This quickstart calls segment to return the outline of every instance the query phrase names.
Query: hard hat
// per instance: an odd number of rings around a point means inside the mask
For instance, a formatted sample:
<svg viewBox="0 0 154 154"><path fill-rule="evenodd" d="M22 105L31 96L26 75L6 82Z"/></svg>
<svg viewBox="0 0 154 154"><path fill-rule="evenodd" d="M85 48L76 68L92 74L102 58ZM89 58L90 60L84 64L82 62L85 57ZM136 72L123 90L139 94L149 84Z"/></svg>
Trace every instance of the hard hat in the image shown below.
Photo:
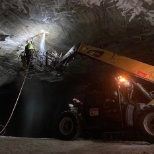
<svg viewBox="0 0 154 154"><path fill-rule="evenodd" d="M28 40L27 39L26 43L30 43L32 41Z"/></svg>

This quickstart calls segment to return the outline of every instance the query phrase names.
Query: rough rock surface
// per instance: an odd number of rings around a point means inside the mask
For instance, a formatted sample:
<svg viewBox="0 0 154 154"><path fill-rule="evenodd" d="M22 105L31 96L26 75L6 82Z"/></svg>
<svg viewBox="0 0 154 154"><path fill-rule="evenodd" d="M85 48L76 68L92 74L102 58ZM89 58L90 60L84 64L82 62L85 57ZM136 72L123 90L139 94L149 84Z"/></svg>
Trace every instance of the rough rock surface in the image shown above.
<svg viewBox="0 0 154 154"><path fill-rule="evenodd" d="M24 49L26 39L33 38L37 50L40 50L40 43L42 35L42 29L49 32L46 37L46 49L50 52L54 50L60 53L66 53L70 47L79 42L83 42L103 48L109 49L115 52L129 56L130 56L145 62L152 63L153 55L153 44L154 8L154 2L151 0L79 0L65 0L61 1L57 0L51 1L47 0L43 1L30 0L1 0L0 13L0 55L4 55L7 56L7 53L18 56ZM4 75L1 75L0 83L4 84ZM5 67L1 65L1 70L5 70ZM8 83L12 77L8 77ZM6 74L9 76L12 74Z"/></svg>

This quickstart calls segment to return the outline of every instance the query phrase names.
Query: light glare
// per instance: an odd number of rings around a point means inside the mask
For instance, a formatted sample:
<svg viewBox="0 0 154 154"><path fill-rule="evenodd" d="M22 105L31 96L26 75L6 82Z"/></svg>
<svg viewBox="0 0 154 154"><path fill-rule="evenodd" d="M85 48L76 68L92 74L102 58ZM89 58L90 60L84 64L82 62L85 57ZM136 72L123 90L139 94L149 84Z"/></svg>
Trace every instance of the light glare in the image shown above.
<svg viewBox="0 0 154 154"><path fill-rule="evenodd" d="M120 76L118 77L119 81L124 83L128 81L124 78L125 77Z"/></svg>
<svg viewBox="0 0 154 154"><path fill-rule="evenodd" d="M42 33L48 34L50 32L43 30L41 30L41 34Z"/></svg>

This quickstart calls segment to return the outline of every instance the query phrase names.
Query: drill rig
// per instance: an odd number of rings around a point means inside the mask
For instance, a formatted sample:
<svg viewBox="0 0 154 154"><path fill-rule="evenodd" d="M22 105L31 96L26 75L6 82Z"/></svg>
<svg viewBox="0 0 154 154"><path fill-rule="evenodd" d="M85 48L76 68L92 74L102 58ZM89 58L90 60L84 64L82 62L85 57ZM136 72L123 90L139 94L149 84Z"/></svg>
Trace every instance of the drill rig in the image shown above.
<svg viewBox="0 0 154 154"><path fill-rule="evenodd" d="M121 76L115 76L107 79L107 80L92 84L85 90L85 96L82 102L78 99L73 99L73 103L68 105L70 106L67 111L62 112L58 119L57 128L58 134L61 139L68 140L77 138L82 131L96 130L96 131L101 133L109 131L118 130L126 130L130 128L140 133L144 138L146 140L154 144L154 93L147 90L139 83L136 82L130 78L124 78ZM154 82L154 66L146 64L142 62L133 59L118 55L112 52L102 49L97 48L83 43L74 46L62 57L59 63L59 68L66 65L77 54L83 55L90 58L106 63L119 68L137 77L150 82L153 84Z"/></svg>

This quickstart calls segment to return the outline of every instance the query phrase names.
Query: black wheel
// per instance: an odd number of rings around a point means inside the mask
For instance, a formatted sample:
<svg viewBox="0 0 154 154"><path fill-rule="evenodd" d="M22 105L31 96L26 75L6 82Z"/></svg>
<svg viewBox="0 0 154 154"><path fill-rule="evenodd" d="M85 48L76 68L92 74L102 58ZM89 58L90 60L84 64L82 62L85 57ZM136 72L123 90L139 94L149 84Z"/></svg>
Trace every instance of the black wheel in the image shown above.
<svg viewBox="0 0 154 154"><path fill-rule="evenodd" d="M69 140L76 139L80 134L80 122L78 116L74 113L67 111L65 112L63 112L60 116L58 122L58 134L59 138L65 140Z"/></svg>
<svg viewBox="0 0 154 154"><path fill-rule="evenodd" d="M138 129L141 134L144 138L145 140L151 143L154 143L154 106L150 105L145 107L144 107L140 114L138 120L139 118L138 125Z"/></svg>

